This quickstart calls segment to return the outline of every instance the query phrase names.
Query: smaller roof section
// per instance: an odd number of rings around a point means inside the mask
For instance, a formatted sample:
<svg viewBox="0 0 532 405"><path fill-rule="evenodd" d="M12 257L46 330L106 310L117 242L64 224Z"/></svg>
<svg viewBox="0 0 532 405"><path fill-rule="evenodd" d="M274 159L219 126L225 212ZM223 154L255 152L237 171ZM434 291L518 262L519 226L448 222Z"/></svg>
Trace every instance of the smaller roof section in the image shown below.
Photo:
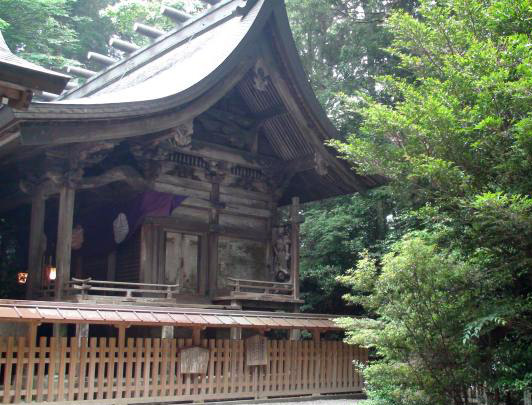
<svg viewBox="0 0 532 405"><path fill-rule="evenodd" d="M0 300L0 322L19 322L81 324L94 324L152 326L173 326L197 328L223 328L236 327L256 329L282 329L335 330L342 329L335 323L332 315L325 315L276 312L262 312L250 311L166 307L146 307L126 305L121 306L111 305L58 302L23 301Z"/></svg>
<svg viewBox="0 0 532 405"><path fill-rule="evenodd" d="M59 94L64 90L67 83L72 77L49 70L25 60L13 54L10 50L0 31L0 96L13 100L17 105L17 91L32 92L36 90Z"/></svg>

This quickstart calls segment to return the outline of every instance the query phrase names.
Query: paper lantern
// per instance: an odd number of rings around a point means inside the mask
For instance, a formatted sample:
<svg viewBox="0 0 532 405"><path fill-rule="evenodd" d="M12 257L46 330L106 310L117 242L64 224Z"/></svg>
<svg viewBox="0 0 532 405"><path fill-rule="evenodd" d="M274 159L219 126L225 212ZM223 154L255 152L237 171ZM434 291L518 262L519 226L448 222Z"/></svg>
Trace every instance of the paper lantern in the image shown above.
<svg viewBox="0 0 532 405"><path fill-rule="evenodd" d="M17 275L17 282L20 284L26 284L27 280L28 274L27 272L19 272Z"/></svg>
<svg viewBox="0 0 532 405"><path fill-rule="evenodd" d="M129 232L129 226L127 218L124 213L120 213L113 222L113 231L115 243L119 244L123 242L126 238Z"/></svg>

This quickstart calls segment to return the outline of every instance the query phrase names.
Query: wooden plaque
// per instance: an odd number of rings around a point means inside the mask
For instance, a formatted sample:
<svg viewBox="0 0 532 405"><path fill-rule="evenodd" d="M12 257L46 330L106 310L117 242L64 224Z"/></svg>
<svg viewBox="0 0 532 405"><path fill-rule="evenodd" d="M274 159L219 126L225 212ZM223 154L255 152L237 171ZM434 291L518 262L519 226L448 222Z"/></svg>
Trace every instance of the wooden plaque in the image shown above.
<svg viewBox="0 0 532 405"><path fill-rule="evenodd" d="M193 347L191 348L183 349L180 353L180 370L182 374L206 374L208 366L209 358L209 350L204 348L198 347Z"/></svg>
<svg viewBox="0 0 532 405"><path fill-rule="evenodd" d="M258 366L267 365L268 361L267 338L263 336L257 335L246 339L246 366Z"/></svg>

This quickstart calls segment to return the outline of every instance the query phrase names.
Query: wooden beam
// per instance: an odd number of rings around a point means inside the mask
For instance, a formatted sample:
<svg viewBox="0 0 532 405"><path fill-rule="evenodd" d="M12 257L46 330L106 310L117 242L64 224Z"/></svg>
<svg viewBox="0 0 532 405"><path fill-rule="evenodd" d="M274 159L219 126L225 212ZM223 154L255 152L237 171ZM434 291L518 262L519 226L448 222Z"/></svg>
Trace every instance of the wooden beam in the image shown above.
<svg viewBox="0 0 532 405"><path fill-rule="evenodd" d="M150 38L155 39L165 34L167 32L163 31L151 26L139 23L135 23L133 27L133 30L138 33L142 35L146 36Z"/></svg>
<svg viewBox="0 0 532 405"><path fill-rule="evenodd" d="M64 297L64 288L70 277L71 251L71 245L74 209L75 191L76 190L67 185L63 185L60 190L60 195L59 204L57 245L56 254L56 268L55 293L55 299L61 301Z"/></svg>
<svg viewBox="0 0 532 405"><path fill-rule="evenodd" d="M149 187L149 183L143 178L137 170L130 166L117 166L98 176L87 177L82 179L77 187L80 189L87 189L100 187L116 181L124 181L132 187L141 190Z"/></svg>
<svg viewBox="0 0 532 405"><path fill-rule="evenodd" d="M42 272L42 259L46 246L42 246L45 243L44 232L45 208L46 200L41 189L37 189L32 198L31 220L30 225L29 249L28 258L29 263L28 270L28 281L26 295L27 300L35 297L35 292L38 287Z"/></svg>
<svg viewBox="0 0 532 405"><path fill-rule="evenodd" d="M111 38L109 41L109 46L110 46L117 49L127 53L132 53L136 51L141 48L137 45L117 38Z"/></svg>
<svg viewBox="0 0 532 405"><path fill-rule="evenodd" d="M66 70L67 70L67 72L77 76L86 77L84 78L89 78L97 74L97 72L83 68L79 67L72 66L68 66Z"/></svg>
<svg viewBox="0 0 532 405"><path fill-rule="evenodd" d="M200 345L201 341L201 328L193 328L192 331L192 344L196 346Z"/></svg>
<svg viewBox="0 0 532 405"><path fill-rule="evenodd" d="M169 6L162 6L161 11L162 14L167 17L171 19L175 22L179 24L181 24L192 18L192 16L186 13Z"/></svg>
<svg viewBox="0 0 532 405"><path fill-rule="evenodd" d="M109 66L112 65L118 61L119 60L99 53L93 52L88 52L87 57L88 60L93 60L105 66Z"/></svg>

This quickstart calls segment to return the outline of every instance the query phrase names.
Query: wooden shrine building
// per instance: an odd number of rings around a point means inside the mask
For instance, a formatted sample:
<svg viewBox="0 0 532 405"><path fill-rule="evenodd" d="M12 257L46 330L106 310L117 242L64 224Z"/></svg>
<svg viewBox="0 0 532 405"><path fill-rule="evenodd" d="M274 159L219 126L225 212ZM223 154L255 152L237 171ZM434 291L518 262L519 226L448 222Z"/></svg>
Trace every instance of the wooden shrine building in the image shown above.
<svg viewBox="0 0 532 405"><path fill-rule="evenodd" d="M361 391L363 385L351 362L366 359L366 351L339 342L320 339L320 333L339 329L329 315L300 314L299 275L299 204L365 190L380 184L380 179L358 175L323 144L336 133L313 94L299 60L282 0L230 0L214 2L197 17L166 7L163 13L178 23L169 33L138 23L134 29L152 39L145 48L113 38L111 45L125 52L121 60L89 52L89 57L105 66L100 73L73 67L68 71L87 80L56 98L45 92L35 93L47 102L32 102L27 109L0 108L0 213L19 219L21 238L27 246L26 300L0 300L0 326L5 325L0 342L0 398L3 403L42 402L132 403L269 397ZM308 330L313 340L300 340L299 330ZM9 327L14 323L28 326L23 330Z"/></svg>

